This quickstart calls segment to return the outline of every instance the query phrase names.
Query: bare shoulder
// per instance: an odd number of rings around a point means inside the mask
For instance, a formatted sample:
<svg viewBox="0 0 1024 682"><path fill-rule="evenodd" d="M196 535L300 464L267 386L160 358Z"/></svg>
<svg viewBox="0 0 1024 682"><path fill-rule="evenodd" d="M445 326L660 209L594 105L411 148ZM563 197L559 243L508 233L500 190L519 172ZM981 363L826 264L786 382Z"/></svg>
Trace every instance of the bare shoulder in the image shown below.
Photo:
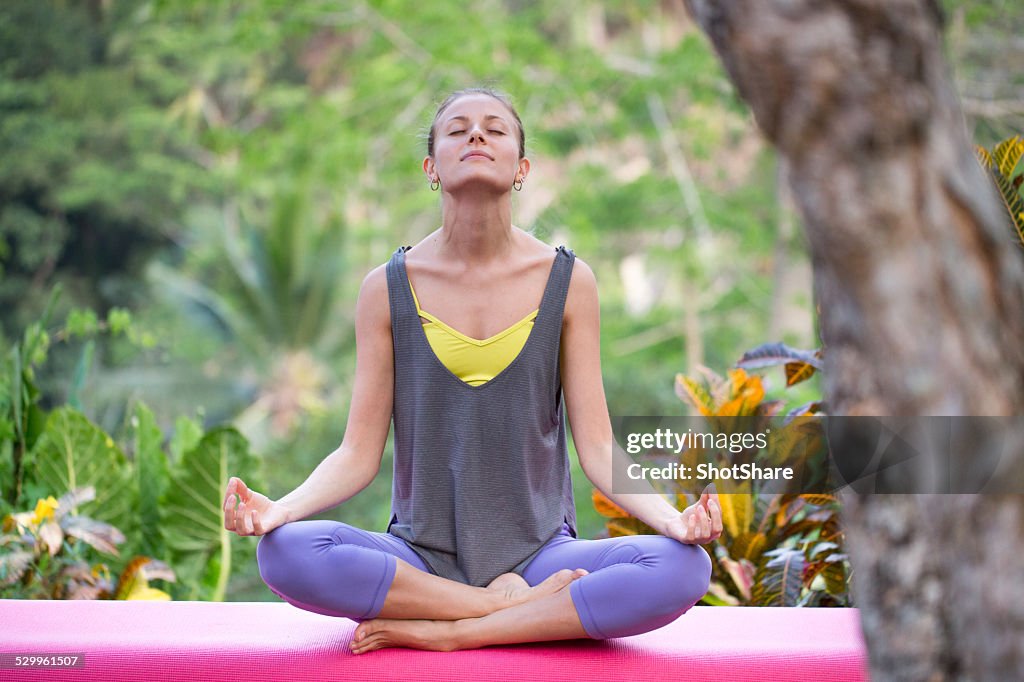
<svg viewBox="0 0 1024 682"><path fill-rule="evenodd" d="M587 262L578 256L575 257L570 282L570 292L575 287L592 288L596 290L597 286L596 276Z"/></svg>
<svg viewBox="0 0 1024 682"><path fill-rule="evenodd" d="M598 305L598 288L595 274L589 265L580 256L575 256L567 296L564 312L564 324L569 324L571 320L583 316L595 315ZM524 232L531 244L538 259L545 263L550 264L553 251L557 248L540 240L528 233Z"/></svg>
<svg viewBox="0 0 1024 682"><path fill-rule="evenodd" d="M582 315L593 315L598 305L598 289L596 277L590 266L581 258L577 256L574 261L568 289L565 310L566 323Z"/></svg>
<svg viewBox="0 0 1024 682"><path fill-rule="evenodd" d="M385 325L390 325L390 309L386 267L386 263L374 267L364 278L359 291L357 306L357 321L362 320L374 326Z"/></svg>
<svg viewBox="0 0 1024 682"><path fill-rule="evenodd" d="M525 251L528 255L531 262L547 262L549 265L553 257L556 247L541 240L528 232L518 228L527 247Z"/></svg>

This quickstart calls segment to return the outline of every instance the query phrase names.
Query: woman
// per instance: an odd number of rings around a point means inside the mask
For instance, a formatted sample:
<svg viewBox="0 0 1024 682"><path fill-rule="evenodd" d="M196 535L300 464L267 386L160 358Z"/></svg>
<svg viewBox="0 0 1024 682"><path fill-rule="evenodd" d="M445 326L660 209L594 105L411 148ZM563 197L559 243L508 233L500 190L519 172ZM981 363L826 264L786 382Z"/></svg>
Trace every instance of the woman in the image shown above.
<svg viewBox="0 0 1024 682"><path fill-rule="evenodd" d="M681 513L656 494L617 494L612 491L613 436L601 381L597 285L591 269L564 246L553 249L511 224L511 191L521 189L530 171L522 122L505 95L475 87L454 93L439 106L430 129L423 167L432 189L442 191L443 226L414 246L402 247L364 279L356 306L357 362L353 399L342 445L325 459L299 488L275 502L232 477L225 500L225 527L242 535L262 535L257 554L261 576L273 591L299 608L360 621L350 647L356 654L388 646L449 650L519 642L628 636L663 626L688 610L707 592L712 563L701 546L722 534L721 514L716 493L710 491ZM584 473L611 499L662 534L592 540L577 539L562 406L562 395ZM395 471L391 518L386 533L368 532L340 522L302 519L351 498L376 476L392 418L395 425Z"/></svg>

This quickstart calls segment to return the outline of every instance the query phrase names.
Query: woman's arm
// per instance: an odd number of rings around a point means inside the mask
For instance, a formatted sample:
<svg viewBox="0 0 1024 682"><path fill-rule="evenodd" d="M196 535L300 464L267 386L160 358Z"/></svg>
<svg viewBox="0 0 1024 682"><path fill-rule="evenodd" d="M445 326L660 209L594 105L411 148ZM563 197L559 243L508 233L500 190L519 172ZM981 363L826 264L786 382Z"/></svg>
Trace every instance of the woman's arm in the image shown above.
<svg viewBox="0 0 1024 682"><path fill-rule="evenodd" d="M660 533L687 542L708 542L721 534L721 516L716 493L704 494L698 502L681 512L655 491L645 479L635 482L650 491L645 493L616 493L612 491L613 472L617 471L625 479L625 466L633 461L615 441L603 386L600 359L600 320L597 282L592 270L578 256L575 261L566 303L561 346L561 371L564 397L573 438L583 471L591 482L613 502Z"/></svg>
<svg viewBox="0 0 1024 682"><path fill-rule="evenodd" d="M394 369L389 302L385 265L380 265L363 279L356 306L356 367L353 394L346 427L341 445L321 462L303 484L277 501L288 510L288 521L299 520L342 503L364 489L378 473L392 415Z"/></svg>

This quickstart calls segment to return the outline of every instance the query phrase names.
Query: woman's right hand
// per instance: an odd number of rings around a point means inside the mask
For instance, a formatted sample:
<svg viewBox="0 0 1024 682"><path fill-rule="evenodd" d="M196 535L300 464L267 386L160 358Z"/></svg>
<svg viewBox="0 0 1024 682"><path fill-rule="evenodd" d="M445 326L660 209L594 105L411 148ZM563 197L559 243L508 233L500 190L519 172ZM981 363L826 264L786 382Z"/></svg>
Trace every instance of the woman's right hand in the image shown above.
<svg viewBox="0 0 1024 682"><path fill-rule="evenodd" d="M283 506L260 493L251 490L238 477L231 477L228 484L224 504L224 524L226 529L233 531L242 536L263 535L270 532L277 527L287 522L287 511ZM235 508L235 495L239 497L239 505Z"/></svg>

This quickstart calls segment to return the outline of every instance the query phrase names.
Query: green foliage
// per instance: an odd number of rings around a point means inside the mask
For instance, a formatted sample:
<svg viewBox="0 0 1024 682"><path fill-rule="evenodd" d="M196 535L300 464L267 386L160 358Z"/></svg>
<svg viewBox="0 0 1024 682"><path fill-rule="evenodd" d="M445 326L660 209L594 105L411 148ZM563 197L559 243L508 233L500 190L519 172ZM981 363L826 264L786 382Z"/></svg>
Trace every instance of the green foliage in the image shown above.
<svg viewBox="0 0 1024 682"><path fill-rule="evenodd" d="M979 145L975 147L977 157L995 184L1011 224L1014 228L1019 242L1018 246L1024 247L1024 196L1021 189L1024 178L1024 172L1017 173L1016 170L1022 157L1024 157L1024 140L1015 135L996 144L991 151Z"/></svg>
<svg viewBox="0 0 1024 682"><path fill-rule="evenodd" d="M838 499L829 494L771 494L760 491L761 484L755 481L738 482L719 495L723 525L722 535L710 544L713 569L711 586L702 601L708 605L849 606L848 588L849 567L842 546ZM784 365L788 387L807 380L821 368L821 351L803 351L773 342L746 352L726 379L702 366L703 380L682 374L676 376L677 395L699 413L715 432L731 428L739 416L755 422L780 413L783 401L767 401L761 377L747 374L746 369ZM770 439L768 448L753 459L767 466L785 466L807 452L823 452L821 423L806 417L823 414L823 403L815 401L788 411L787 431ZM606 525L610 537L656 532L595 489L593 496L594 509L607 518ZM680 453L680 461L691 467L708 459L703 448L690 448ZM680 487L676 494L676 507L681 510L698 501Z"/></svg>
<svg viewBox="0 0 1024 682"><path fill-rule="evenodd" d="M172 594L178 598L224 600L233 562L252 562L255 543L232 540L232 534L223 528L222 498L230 471L244 470L253 485L262 486L258 463L244 438L234 428L224 427L205 432L194 420L182 418L170 446L173 458L162 451L162 435L151 409L137 402L129 423L130 460L116 440L69 403L45 412L39 405L40 394L33 381L34 370L46 359L49 340L65 341L85 337L87 350L97 334L107 332L142 338L126 313L101 324L90 311L74 311L53 335L44 331L60 290L54 291L44 320L31 325L20 343L11 348L0 370L0 482L3 486L3 508L12 512L29 500L40 498L36 513L12 514L4 528L14 534L1 543L12 547L2 563L6 584L29 598L65 598L68 594L88 598L163 598L147 586L146 579L178 575ZM91 566L76 547L63 548L65 536L79 537L100 551L119 556L115 545L125 542L129 559L117 581L110 580L106 564ZM43 523L46 508L63 508L52 523ZM68 507L75 507L78 514L65 517ZM52 496L62 495L60 506ZM88 372L87 360L80 374Z"/></svg>
<svg viewBox="0 0 1024 682"><path fill-rule="evenodd" d="M252 360L289 349L313 347L326 354L337 352L337 335L328 335L337 303L337 283L344 273L344 260L338 256L343 252L345 232L338 215L327 216L325 223L318 226L314 208L313 185L300 176L273 196L273 212L269 228L264 230L250 224L243 214L237 216L238 224L224 221L213 227L214 247L222 257L217 268L209 273L209 285L158 262L151 269L151 274L163 292L177 295L179 301L198 306L213 314L227 341L246 349ZM296 172L308 173L307 169L296 167Z"/></svg>
<svg viewBox="0 0 1024 682"><path fill-rule="evenodd" d="M136 507L139 527L145 529L162 528L161 501L169 487L171 476L170 470L171 458L165 455L161 447L163 436L152 412L145 404L138 402L130 421L133 438L135 484L139 492L138 502ZM148 532L141 534L141 551L148 554L158 554L162 547L161 534ZM178 437L181 430L179 426L174 435Z"/></svg>
<svg viewBox="0 0 1024 682"><path fill-rule="evenodd" d="M185 416L181 416L176 420L174 432L170 442L170 456L173 461L178 462L182 460L186 452L197 446L203 435L203 427L199 421Z"/></svg>
<svg viewBox="0 0 1024 682"><path fill-rule="evenodd" d="M13 259L36 253L7 284L21 286L54 259L53 278L85 279L73 292L109 291L104 301L165 322L159 349L136 366L108 373L88 391L100 426L109 429L124 418L119 408L131 392L144 393L162 420L177 407L164 400L207 405L215 419L231 418L272 386L282 348L312 347L330 385L345 385L352 373L352 319L358 283L396 247L437 226L437 203L422 181L423 132L437 102L451 89L486 80L512 93L523 116L539 183L556 194L533 207L521 226L566 242L600 271L606 320L623 309L614 271L623 254L646 250L658 256L657 271L687 263L687 275L708 276L695 269L691 229L647 97L658 92L671 115L671 131L692 163L698 192L718 232L737 231L734 273L762 291L767 283L743 263L771 232L751 207L761 205L772 176L736 174L727 187L706 183L720 147L732 145L751 125L704 39L673 10L658 3L587 5L494 2L470 9L454 4L391 0L340 7L317 0L288 3L172 3L132 0L87 10L24 0L6 6L11 49L3 53L10 70L12 140L24 149L0 195L31 185L33 201L12 202L5 214L25 237L7 251ZM653 377L659 367L685 362L680 348L665 345L622 359L606 355L606 372L621 386L638 373ZM739 342L728 313L768 307L744 297L707 310L706 341L730 332L729 344L707 343L713 350ZM152 248L161 248L155 292L138 274ZM678 314L680 294L669 289L650 314ZM120 359L112 348L96 347L94 365L104 370ZM616 178L618 167L645 159L651 163L628 178ZM346 394L323 392L333 410L344 413ZM630 404L631 394L610 394L612 412ZM666 246L658 241L669 228L688 237ZM52 239L34 221L56 220ZM30 311L35 302L12 292L11 299ZM651 323L642 314L629 321L639 331ZM666 410L670 397L662 391L655 405ZM63 198L56 214L43 210Z"/></svg>
<svg viewBox="0 0 1024 682"><path fill-rule="evenodd" d="M36 444L25 459L25 469L30 470L36 483L45 489L60 494L86 486L94 487L96 495L94 500L82 505L83 513L102 521L122 527L128 524L137 502L129 496L132 488L128 479L128 467L125 455L109 436L72 407L62 406L50 412L44 430Z"/></svg>
<svg viewBox="0 0 1024 682"><path fill-rule="evenodd" d="M139 279L143 262L167 242L165 231L187 196L200 188L192 163L182 152L174 126L161 114L166 102L158 93L135 80L133 63L117 53L117 33L131 26L133 11L146 3L128 1L111 8L106 22L86 5L15 0L0 4L0 145L5 150L0 178L0 331L23 328L42 305L42 293L58 281L69 285L73 303L102 311L132 298L132 284Z"/></svg>
<svg viewBox="0 0 1024 682"><path fill-rule="evenodd" d="M262 487L258 460L250 454L246 440L234 429L222 427L206 433L198 444L186 452L171 474L166 493L160 498L159 511L163 521L159 526L169 551L185 569L181 569L186 581L191 577L200 588L187 595L187 599L224 601L234 553L232 547L246 541L233 541L234 534L223 526L223 498L231 472L245 471L255 486ZM253 561L254 554L246 551L245 558ZM215 561L216 571L211 567Z"/></svg>
<svg viewBox="0 0 1024 682"><path fill-rule="evenodd" d="M95 490L90 485L68 491L58 500L51 496L37 501L34 511L4 515L0 545L5 551L0 557L0 598L29 599L126 599L168 600L168 593L148 586L148 579L176 580L175 574L165 563L146 556L137 556L131 559L117 578L112 580L109 567L103 562L91 565L89 555L96 553L119 556L117 546L126 540L124 534L117 527L76 512L95 499Z"/></svg>

